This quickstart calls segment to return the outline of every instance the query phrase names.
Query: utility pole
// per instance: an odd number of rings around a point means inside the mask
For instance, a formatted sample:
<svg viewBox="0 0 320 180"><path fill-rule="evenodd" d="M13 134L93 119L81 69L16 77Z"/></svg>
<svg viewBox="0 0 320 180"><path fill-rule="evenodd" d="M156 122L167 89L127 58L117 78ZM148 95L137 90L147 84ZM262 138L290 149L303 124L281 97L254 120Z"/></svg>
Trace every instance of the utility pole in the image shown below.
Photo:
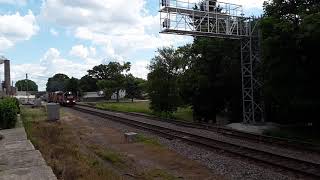
<svg viewBox="0 0 320 180"><path fill-rule="evenodd" d="M26 92L27 98L27 102L29 102L28 88L28 74L26 72Z"/></svg>
<svg viewBox="0 0 320 180"><path fill-rule="evenodd" d="M12 86L11 91L11 96L13 97L14 96L13 89L14 85L14 81L12 81L11 88ZM16 90L15 89L15 91L16 91Z"/></svg>

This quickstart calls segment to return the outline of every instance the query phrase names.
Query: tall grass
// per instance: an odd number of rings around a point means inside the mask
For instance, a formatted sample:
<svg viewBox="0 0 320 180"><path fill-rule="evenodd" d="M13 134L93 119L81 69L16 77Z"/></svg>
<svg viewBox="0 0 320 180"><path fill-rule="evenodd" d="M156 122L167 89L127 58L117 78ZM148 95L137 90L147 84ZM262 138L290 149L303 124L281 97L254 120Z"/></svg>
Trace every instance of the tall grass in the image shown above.
<svg viewBox="0 0 320 180"><path fill-rule="evenodd" d="M49 166L51 166L58 179L79 179L88 180L121 179L120 176L104 166L96 156L88 152L83 149L78 136L74 134L70 127L61 122L46 122L46 114L44 109L34 109L24 108L21 113L21 117L25 126L28 136L36 147L42 154Z"/></svg>

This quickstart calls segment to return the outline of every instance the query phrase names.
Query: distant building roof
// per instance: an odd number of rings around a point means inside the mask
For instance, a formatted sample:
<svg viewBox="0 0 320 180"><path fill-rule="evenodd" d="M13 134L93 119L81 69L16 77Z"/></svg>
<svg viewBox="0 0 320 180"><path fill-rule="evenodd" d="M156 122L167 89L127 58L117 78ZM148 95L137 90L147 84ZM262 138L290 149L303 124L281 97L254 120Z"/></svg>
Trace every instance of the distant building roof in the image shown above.
<svg viewBox="0 0 320 180"><path fill-rule="evenodd" d="M99 95L99 92L85 92L83 98L98 98L103 97Z"/></svg>

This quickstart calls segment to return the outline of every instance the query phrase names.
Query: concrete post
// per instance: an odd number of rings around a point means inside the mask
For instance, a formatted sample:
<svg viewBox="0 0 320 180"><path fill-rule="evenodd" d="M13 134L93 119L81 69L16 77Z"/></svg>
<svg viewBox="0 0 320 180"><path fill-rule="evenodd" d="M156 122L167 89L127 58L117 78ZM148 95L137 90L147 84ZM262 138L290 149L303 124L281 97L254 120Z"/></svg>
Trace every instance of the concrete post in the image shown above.
<svg viewBox="0 0 320 180"><path fill-rule="evenodd" d="M48 121L56 121L60 119L60 105L55 103L48 103L47 106L47 111Z"/></svg>
<svg viewBox="0 0 320 180"><path fill-rule="evenodd" d="M127 143L132 143L136 142L137 138L137 136L138 134L134 132L129 132L124 134L126 144Z"/></svg>

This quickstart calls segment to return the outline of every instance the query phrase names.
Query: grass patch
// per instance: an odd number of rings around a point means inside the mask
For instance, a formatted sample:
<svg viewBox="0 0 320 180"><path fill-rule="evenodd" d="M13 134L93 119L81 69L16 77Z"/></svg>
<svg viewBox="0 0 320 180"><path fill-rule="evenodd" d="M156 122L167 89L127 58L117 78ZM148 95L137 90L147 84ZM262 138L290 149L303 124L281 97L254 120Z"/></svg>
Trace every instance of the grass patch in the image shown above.
<svg viewBox="0 0 320 180"><path fill-rule="evenodd" d="M95 106L102 109L117 111L124 112L130 112L141 113L149 115L155 115L149 107L150 107L149 103L148 101L144 101L142 102L118 102L120 103L114 102L109 102L99 103ZM193 121L193 116L192 109L189 107L185 108L178 108L178 111L174 113L173 114L173 118L184 121Z"/></svg>
<svg viewBox="0 0 320 180"><path fill-rule="evenodd" d="M119 167L125 167L125 157L121 154L110 149L105 149L101 147L92 145L92 146L88 147L90 148L94 151L96 155L100 157L100 158L113 164Z"/></svg>
<svg viewBox="0 0 320 180"><path fill-rule="evenodd" d="M118 102L120 103L114 102L109 102L105 103L98 103L96 106L99 108L110 110L125 112L131 112L142 113L146 114L153 115L152 111L149 108L149 102Z"/></svg>
<svg viewBox="0 0 320 180"><path fill-rule="evenodd" d="M89 153L83 149L77 135L73 133L69 127L60 122L46 122L46 114L44 109L35 109L23 108L22 110L21 117L25 126L28 136L35 146L41 152L49 166L51 166L58 179L77 179L90 180L95 179L99 180L106 179L120 179L120 177L101 163L94 154Z"/></svg>
<svg viewBox="0 0 320 180"><path fill-rule="evenodd" d="M21 117L19 114L17 117L17 121L15 127L15 128L19 128L23 127L23 123L22 122Z"/></svg>
<svg viewBox="0 0 320 180"><path fill-rule="evenodd" d="M42 121L46 120L47 116L47 114L44 108L30 108L22 107L21 110L21 118L23 122L29 121L33 122Z"/></svg>
<svg viewBox="0 0 320 180"><path fill-rule="evenodd" d="M159 147L163 147L163 145L159 143L158 139L149 137L146 137L146 136L142 134L138 134L136 138L137 142L144 143L142 144L149 145Z"/></svg>
<svg viewBox="0 0 320 180"><path fill-rule="evenodd" d="M102 150L104 151L99 151L97 152L98 156L105 160L117 165L125 163L124 162L124 161L122 157L119 153L109 150Z"/></svg>
<svg viewBox="0 0 320 180"><path fill-rule="evenodd" d="M141 177L142 179L149 180L159 179L166 180L176 180L181 178L176 177L173 175L169 173L164 170L160 169L152 169L154 170L150 170L142 174Z"/></svg>
<svg viewBox="0 0 320 180"><path fill-rule="evenodd" d="M47 117L47 114L44 108L30 108L22 107L21 110L20 117L23 124L25 128L28 138L36 147L39 143L37 138L35 138L32 136L33 128L33 124L40 121L45 121Z"/></svg>
<svg viewBox="0 0 320 180"><path fill-rule="evenodd" d="M184 108L178 108L177 112L174 112L173 115L175 119L180 120L186 121L188 122L192 122L193 120L193 109L192 111L191 107L188 107Z"/></svg>

